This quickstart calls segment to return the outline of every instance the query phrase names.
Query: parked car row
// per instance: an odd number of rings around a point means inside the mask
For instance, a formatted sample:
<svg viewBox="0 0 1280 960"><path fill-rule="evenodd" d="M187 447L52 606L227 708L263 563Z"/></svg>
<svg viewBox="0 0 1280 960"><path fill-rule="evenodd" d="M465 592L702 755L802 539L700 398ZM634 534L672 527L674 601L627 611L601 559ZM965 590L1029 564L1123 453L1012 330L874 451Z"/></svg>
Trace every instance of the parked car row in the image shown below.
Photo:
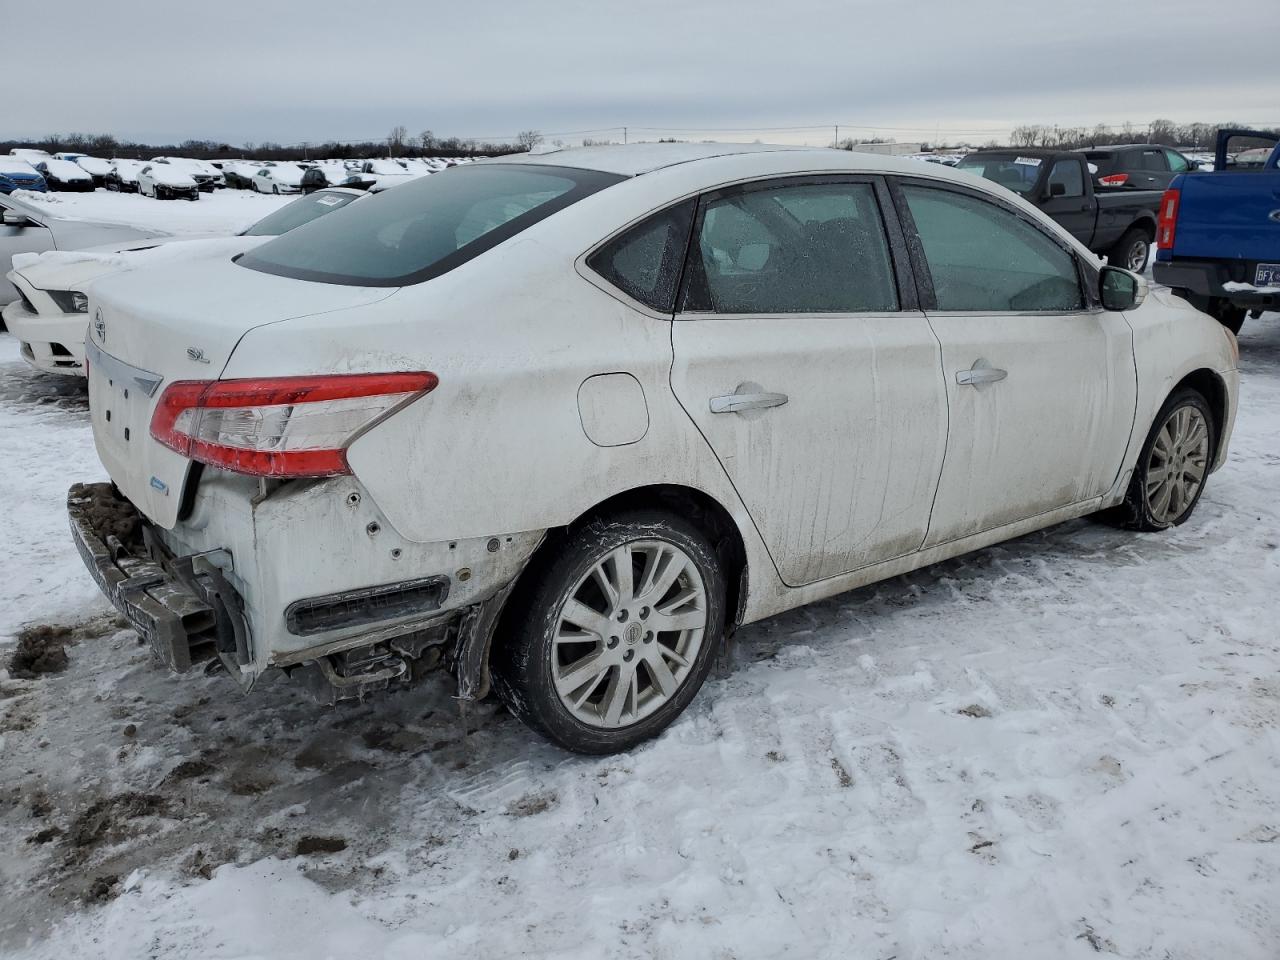
<svg viewBox="0 0 1280 960"><path fill-rule="evenodd" d="M1239 393L1235 338L1207 316L1120 266L1105 265L1033 200L1064 198L1045 156L1025 192L937 164L841 151L677 143L570 149L471 164L374 192L312 193L279 210L278 236L163 262L100 263L96 278L69 286L24 260L13 277L50 317L71 312L83 333L94 442L112 482L72 487L67 497L73 535L96 583L174 671L213 658L245 689L277 669L335 700L407 683L436 663L451 667L463 702L495 690L511 711L561 746L591 754L622 750L658 733L689 705L736 626L1074 517L1103 511L1132 529L1161 530L1188 520L1212 471L1225 462ZM1093 233L1112 208L1090 193Z"/></svg>

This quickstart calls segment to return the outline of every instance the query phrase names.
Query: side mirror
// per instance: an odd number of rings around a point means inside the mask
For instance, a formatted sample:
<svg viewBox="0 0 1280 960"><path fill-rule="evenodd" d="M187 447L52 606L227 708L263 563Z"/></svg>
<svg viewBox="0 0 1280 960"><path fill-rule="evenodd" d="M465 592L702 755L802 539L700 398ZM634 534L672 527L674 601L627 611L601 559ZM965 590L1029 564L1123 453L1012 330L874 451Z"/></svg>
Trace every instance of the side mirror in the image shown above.
<svg viewBox="0 0 1280 960"><path fill-rule="evenodd" d="M1111 311L1125 311L1135 309L1144 302L1149 287L1143 277L1122 268L1106 265L1101 268L1099 283L1099 297L1104 308Z"/></svg>
<svg viewBox="0 0 1280 960"><path fill-rule="evenodd" d="M3 211L2 222L4 226L23 227L30 225L32 221L25 215L16 210L5 208Z"/></svg>
<svg viewBox="0 0 1280 960"><path fill-rule="evenodd" d="M1047 188L1046 195L1049 198L1053 198L1065 196L1067 191L1066 184L1059 182L1049 183Z"/></svg>

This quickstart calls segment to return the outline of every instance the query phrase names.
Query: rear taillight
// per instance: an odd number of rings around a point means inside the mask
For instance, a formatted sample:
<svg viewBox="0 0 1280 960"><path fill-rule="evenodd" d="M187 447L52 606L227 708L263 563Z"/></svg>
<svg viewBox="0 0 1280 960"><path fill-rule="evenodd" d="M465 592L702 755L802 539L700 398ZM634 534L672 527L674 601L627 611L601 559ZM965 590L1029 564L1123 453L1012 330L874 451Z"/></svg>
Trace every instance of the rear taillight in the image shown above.
<svg viewBox="0 0 1280 960"><path fill-rule="evenodd" d="M1171 250L1174 244L1176 229L1176 224L1180 202L1180 189L1172 188L1164 192L1160 205L1157 226L1157 249L1162 250Z"/></svg>
<svg viewBox="0 0 1280 960"><path fill-rule="evenodd" d="M1126 184L1129 178L1127 174L1122 173L1100 177L1097 181L1104 186L1122 186Z"/></svg>
<svg viewBox="0 0 1280 960"><path fill-rule="evenodd" d="M439 379L431 372L414 372L174 382L163 391L153 414L149 431L158 442L196 461L243 474L279 478L332 476L349 473L345 450L356 437L404 405L435 388Z"/></svg>

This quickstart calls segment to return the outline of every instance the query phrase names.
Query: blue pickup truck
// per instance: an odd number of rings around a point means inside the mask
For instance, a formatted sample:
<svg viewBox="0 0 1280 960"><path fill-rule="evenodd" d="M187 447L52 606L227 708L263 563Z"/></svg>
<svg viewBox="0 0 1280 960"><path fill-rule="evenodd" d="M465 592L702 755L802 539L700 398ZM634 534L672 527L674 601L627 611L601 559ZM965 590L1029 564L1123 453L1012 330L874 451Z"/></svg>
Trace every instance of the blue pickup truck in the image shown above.
<svg viewBox="0 0 1280 960"><path fill-rule="evenodd" d="M1152 270L1155 278L1238 334L1247 315L1259 316L1264 310L1280 309L1280 137L1270 132L1230 129L1218 131L1214 172L1174 178L1161 203L1157 226L1157 256Z"/></svg>

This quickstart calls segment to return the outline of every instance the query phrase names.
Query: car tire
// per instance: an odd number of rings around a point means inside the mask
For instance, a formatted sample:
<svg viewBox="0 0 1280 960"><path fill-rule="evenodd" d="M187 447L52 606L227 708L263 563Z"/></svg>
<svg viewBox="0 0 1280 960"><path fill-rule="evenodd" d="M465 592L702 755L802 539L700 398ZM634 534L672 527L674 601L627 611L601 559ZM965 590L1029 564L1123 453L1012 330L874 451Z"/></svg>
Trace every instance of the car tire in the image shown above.
<svg viewBox="0 0 1280 960"><path fill-rule="evenodd" d="M1184 387L1171 395L1162 407L1141 450L1124 502L1107 518L1126 529L1154 532L1184 523L1192 514L1203 492L1216 450L1217 428L1208 402L1199 391Z"/></svg>
<svg viewBox="0 0 1280 960"><path fill-rule="evenodd" d="M1140 275L1145 271L1149 258L1151 238L1145 230L1134 226L1124 233L1108 253L1107 259L1109 264L1127 269Z"/></svg>
<svg viewBox="0 0 1280 960"><path fill-rule="evenodd" d="M491 661L493 687L509 712L561 747L577 753L601 755L626 750L660 733L689 705L710 672L725 633L725 576L722 562L705 534L683 516L652 508L596 518L569 532L542 565L523 581L512 596ZM678 629L655 629L662 623Z"/></svg>
<svg viewBox="0 0 1280 960"><path fill-rule="evenodd" d="M273 185L272 191L273 195L279 195L279 185Z"/></svg>

